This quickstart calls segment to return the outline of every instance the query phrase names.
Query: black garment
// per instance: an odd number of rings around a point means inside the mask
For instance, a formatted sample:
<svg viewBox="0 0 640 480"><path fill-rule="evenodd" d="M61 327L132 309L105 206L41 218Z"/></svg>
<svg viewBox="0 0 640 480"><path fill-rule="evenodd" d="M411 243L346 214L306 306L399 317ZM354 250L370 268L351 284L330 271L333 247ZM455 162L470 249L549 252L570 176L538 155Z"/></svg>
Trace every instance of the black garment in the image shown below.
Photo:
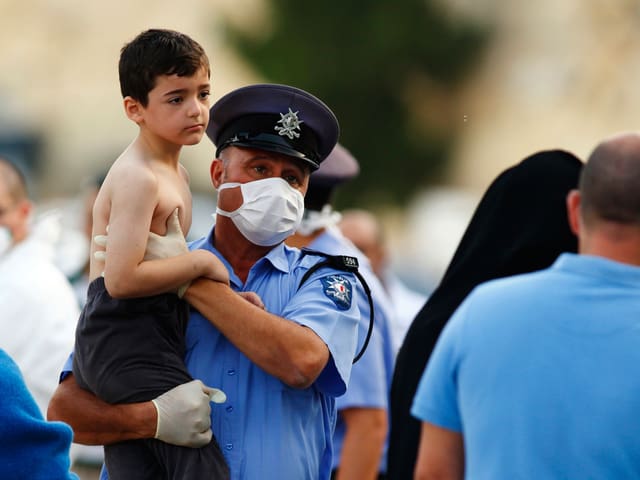
<svg viewBox="0 0 640 480"><path fill-rule="evenodd" d="M388 478L387 475L383 473L379 473L376 480L388 480L389 476ZM331 476L331 480L335 480L337 477L337 470L332 470Z"/></svg>
<svg viewBox="0 0 640 480"><path fill-rule="evenodd" d="M189 313L189 305L174 294L164 294L142 298L114 299L107 292L103 278L98 278L89 285L87 301L77 325L73 364L73 373L79 386L90 391L108 403L130 403L150 400L176 386L193 380L184 364L184 339ZM157 440L143 440L119 443L105 448L105 459L111 479L205 478L228 479L230 472L214 437L209 445L199 449L174 446ZM182 470L182 466L188 470L189 476Z"/></svg>
<svg viewBox="0 0 640 480"><path fill-rule="evenodd" d="M387 470L388 478L395 480L412 479L419 444L421 423L409 413L418 384L438 337L449 318L471 290L480 283L493 279L537 270L549 267L561 252L577 252L577 239L569 229L565 199L570 190L576 188L582 162L572 154L560 150L540 151L526 158L518 164L502 172L491 184L481 200L440 283L410 326L396 360L390 395L390 407L391 415Z"/></svg>

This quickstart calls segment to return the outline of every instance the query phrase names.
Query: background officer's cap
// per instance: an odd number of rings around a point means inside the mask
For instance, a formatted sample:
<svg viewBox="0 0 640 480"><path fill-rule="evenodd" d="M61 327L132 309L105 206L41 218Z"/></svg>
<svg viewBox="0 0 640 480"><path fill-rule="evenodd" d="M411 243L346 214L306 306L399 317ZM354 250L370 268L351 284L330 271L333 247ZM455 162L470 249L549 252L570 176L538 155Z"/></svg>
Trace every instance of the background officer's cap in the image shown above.
<svg viewBox="0 0 640 480"><path fill-rule="evenodd" d="M211 108L207 134L217 148L216 156L225 148L230 145L276 152L306 161L313 170L317 169L322 161L327 157L336 144L339 136L339 124L333 112L320 100L307 92L291 86L272 84L256 84L237 89L220 98Z"/></svg>
<svg viewBox="0 0 640 480"><path fill-rule="evenodd" d="M336 145L327 158L320 166L319 168L310 175L308 188L305 198L305 207L312 210L320 211L324 205L330 204L335 187L352 179L358 175L360 170L359 163L349 151L340 144Z"/></svg>

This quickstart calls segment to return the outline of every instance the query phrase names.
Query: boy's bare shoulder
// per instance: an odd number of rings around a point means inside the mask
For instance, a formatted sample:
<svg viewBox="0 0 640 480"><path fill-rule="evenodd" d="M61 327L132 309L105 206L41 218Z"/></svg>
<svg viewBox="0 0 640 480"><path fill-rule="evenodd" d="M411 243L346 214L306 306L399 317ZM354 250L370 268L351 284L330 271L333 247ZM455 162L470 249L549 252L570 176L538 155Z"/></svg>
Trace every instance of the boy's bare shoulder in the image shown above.
<svg viewBox="0 0 640 480"><path fill-rule="evenodd" d="M122 182L129 185L134 181L146 184L156 184L157 180L153 170L146 159L136 154L129 149L127 149L114 161L109 171L105 181L109 180L111 184L115 181Z"/></svg>

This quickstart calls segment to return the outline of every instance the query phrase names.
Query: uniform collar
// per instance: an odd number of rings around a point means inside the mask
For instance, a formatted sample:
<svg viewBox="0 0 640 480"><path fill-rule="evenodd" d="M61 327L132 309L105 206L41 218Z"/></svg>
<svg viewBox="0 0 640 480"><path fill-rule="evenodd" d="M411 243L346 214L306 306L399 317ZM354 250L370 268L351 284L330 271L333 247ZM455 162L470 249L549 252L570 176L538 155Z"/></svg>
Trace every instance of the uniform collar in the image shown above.
<svg viewBox="0 0 640 480"><path fill-rule="evenodd" d="M271 249L265 256L260 259L252 266L252 270L265 262L269 262L274 268L284 273L290 272L288 259L290 254L295 250L285 245L283 241ZM192 242L190 242L189 247L191 250L196 249L204 249L212 252L221 259L229 271L232 271L230 264L228 262L214 246L213 241L215 228L215 224L211 229L208 235Z"/></svg>

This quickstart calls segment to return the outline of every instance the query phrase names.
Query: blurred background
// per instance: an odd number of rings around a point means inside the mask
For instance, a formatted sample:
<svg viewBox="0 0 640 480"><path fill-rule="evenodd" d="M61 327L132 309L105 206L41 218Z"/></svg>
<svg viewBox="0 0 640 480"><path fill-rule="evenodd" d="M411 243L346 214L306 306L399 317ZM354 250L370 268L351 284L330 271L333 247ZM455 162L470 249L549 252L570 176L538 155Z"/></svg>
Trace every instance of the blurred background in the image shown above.
<svg viewBox="0 0 640 480"><path fill-rule="evenodd" d="M360 207L374 211L383 220L395 270L413 287L428 293L444 270L479 196L498 172L537 150L564 147L584 159L598 140L612 133L636 128L640 78L640 3L634 0L394 0L300 2L291 0L139 0L135 2L85 2L77 0L0 0L0 153L25 166L34 196L42 209L58 208L72 227L78 226L85 189L133 139L137 128L124 116L118 82L117 64L120 47L144 29L163 26L187 33L203 45L212 63L213 101L236 87L255 82L289 83L307 90L324 100L336 112L342 127L341 143L359 159L362 169L359 179L339 190L338 207ZM207 170L215 149L206 137L199 146L184 148L183 161L191 175L195 201L193 239L208 228L215 201Z"/></svg>

